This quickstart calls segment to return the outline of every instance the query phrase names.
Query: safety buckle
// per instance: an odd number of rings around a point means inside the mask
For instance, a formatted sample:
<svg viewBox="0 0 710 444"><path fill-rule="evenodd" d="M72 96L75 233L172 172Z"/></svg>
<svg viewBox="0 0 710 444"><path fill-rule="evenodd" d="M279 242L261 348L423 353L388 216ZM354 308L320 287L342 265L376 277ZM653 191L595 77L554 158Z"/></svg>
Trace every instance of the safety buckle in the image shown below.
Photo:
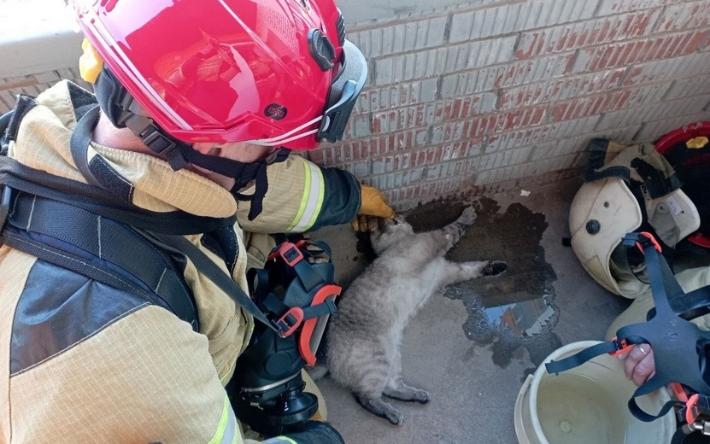
<svg viewBox="0 0 710 444"><path fill-rule="evenodd" d="M141 135L143 141L154 153L163 155L172 151L177 148L177 144L159 131L154 125L150 125Z"/></svg>
<svg viewBox="0 0 710 444"><path fill-rule="evenodd" d="M302 323L304 319L304 313L302 309L298 307L293 307L288 310L276 323L279 329L281 337L284 338L291 336L299 327Z"/></svg>
<svg viewBox="0 0 710 444"><path fill-rule="evenodd" d="M633 345L628 343L624 338L620 341L615 337L612 341L615 347L615 351L608 353L612 356L617 357L626 353L629 348L633 347Z"/></svg>
<svg viewBox="0 0 710 444"><path fill-rule="evenodd" d="M304 255L295 243L289 242L283 242L279 247L276 253L279 257L280 256L287 265L293 268L300 262L304 259Z"/></svg>
<svg viewBox="0 0 710 444"><path fill-rule="evenodd" d="M634 244L642 254L644 251L644 246L651 244L659 254L662 254L662 248L660 244L652 234L648 232L641 232L637 234L644 239L640 239Z"/></svg>
<svg viewBox="0 0 710 444"><path fill-rule="evenodd" d="M697 393L690 396L687 401L685 407L685 419L689 428L694 431L701 431L702 435L710 436L710 409L706 404L705 408L699 405L700 395Z"/></svg>

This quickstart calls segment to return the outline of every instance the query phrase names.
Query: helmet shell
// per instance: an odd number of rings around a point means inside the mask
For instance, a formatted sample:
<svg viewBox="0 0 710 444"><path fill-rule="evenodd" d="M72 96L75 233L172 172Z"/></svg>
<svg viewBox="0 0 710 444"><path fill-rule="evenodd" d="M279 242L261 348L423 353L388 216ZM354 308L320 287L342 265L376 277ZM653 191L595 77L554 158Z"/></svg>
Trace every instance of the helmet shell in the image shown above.
<svg viewBox="0 0 710 444"><path fill-rule="evenodd" d="M571 205L569 221L572 249L582 265L595 281L608 290L616 294L632 298L636 297L645 287L634 281L632 287L623 289L612 273L610 266L613 251L617 248L626 234L634 231L640 227L643 221L640 207L635 197L622 179L614 177L582 184Z"/></svg>
<svg viewBox="0 0 710 444"><path fill-rule="evenodd" d="M81 27L110 70L140 105L163 129L176 138L189 143L204 142L224 143L267 139L281 135L322 115L327 102L329 89L340 68L344 39L341 15L332 0L75 0L74 4ZM325 69L313 55L311 34L315 29L328 38L334 50L333 66ZM284 145L294 149L310 149L318 145L314 135Z"/></svg>

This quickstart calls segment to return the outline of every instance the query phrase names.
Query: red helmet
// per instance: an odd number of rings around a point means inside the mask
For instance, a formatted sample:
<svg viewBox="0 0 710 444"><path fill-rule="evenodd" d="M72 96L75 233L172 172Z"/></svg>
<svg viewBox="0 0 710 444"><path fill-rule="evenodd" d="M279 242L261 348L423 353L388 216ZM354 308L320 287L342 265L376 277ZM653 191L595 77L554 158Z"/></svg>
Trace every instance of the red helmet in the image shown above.
<svg viewBox="0 0 710 444"><path fill-rule="evenodd" d="M262 145L281 146L293 149L312 149L323 139L334 141L340 139L357 97L364 85L367 74L367 64L360 51L345 39L343 18L332 0L73 0L81 27L111 73L162 131L184 143L208 142L221 143L246 141Z"/></svg>

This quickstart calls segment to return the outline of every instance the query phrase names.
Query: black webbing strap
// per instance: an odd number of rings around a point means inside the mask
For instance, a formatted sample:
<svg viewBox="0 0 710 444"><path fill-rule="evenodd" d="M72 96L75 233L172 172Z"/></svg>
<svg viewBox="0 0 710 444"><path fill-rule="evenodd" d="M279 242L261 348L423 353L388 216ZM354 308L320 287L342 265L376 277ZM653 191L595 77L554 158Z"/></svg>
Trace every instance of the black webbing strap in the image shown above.
<svg viewBox="0 0 710 444"><path fill-rule="evenodd" d="M28 112L38 105L34 98L26 95L21 94L17 96L17 102L6 128L4 138L8 141L12 141L16 140L22 120Z"/></svg>
<svg viewBox="0 0 710 444"><path fill-rule="evenodd" d="M131 228L76 207L37 196L14 192L10 200L10 211L2 236L5 244L56 265L122 290L140 295L152 303L165 308L192 325L193 329L199 330L197 311L191 294L170 258ZM6 196L10 191L7 187L2 195Z"/></svg>
<svg viewBox="0 0 710 444"><path fill-rule="evenodd" d="M675 173L669 177L666 177L663 172L659 170L652 165L639 158L632 160L631 165L642 178L647 191L651 198L655 199L664 196L681 187L682 183Z"/></svg>
<svg viewBox="0 0 710 444"><path fill-rule="evenodd" d="M137 228L169 234L180 235L200 234L235 225L236 217L222 218L213 218L197 216L182 212L162 213L141 209L126 203L119 202L100 188L53 175L27 167L6 156L0 156L0 183L5 184L14 189L81 208L93 213Z"/></svg>
<svg viewBox="0 0 710 444"><path fill-rule="evenodd" d="M207 277L212 282L231 298L235 303L243 308L256 319L281 335L284 331L276 322L271 320L267 316L245 292L216 264L197 247L184 237L153 233L143 233L150 239L160 247L168 251L183 255L190 260L203 276Z"/></svg>
<svg viewBox="0 0 710 444"><path fill-rule="evenodd" d="M587 151L589 156L587 166L585 173L585 181L590 182L606 178L613 177L619 178L629 182L630 178L630 170L622 166L615 166L604 168L609 142L607 139L594 139L588 144Z"/></svg>
<svg viewBox="0 0 710 444"><path fill-rule="evenodd" d="M328 315L333 314L337 311L337 308L332 297L319 304L310 306L303 309L304 319L310 319L317 318Z"/></svg>
<svg viewBox="0 0 710 444"><path fill-rule="evenodd" d="M14 114L14 109L4 114L0 115L0 155L7 155L8 145L6 138L7 130Z"/></svg>
<svg viewBox="0 0 710 444"><path fill-rule="evenodd" d="M571 356L559 361L552 361L545 364L547 372L553 374L557 374L582 365L592 359L601 355L615 352L619 349L618 344L614 342L604 342L588 348Z"/></svg>
<svg viewBox="0 0 710 444"><path fill-rule="evenodd" d="M678 313L682 313L682 317L689 320L697 318L710 312L710 286L706 286L690 292L681 297L672 298L670 301L672 308Z"/></svg>
<svg viewBox="0 0 710 444"><path fill-rule="evenodd" d="M70 146L72 157L76 166L84 177L91 185L98 186L105 189L105 187L95 176L89 167L88 158L88 149L90 145L92 132L100 117L100 107L96 105L83 115L77 123L70 140Z"/></svg>
<svg viewBox="0 0 710 444"><path fill-rule="evenodd" d="M669 401L664 404L657 414L649 414L639 407L636 401L636 397L632 397L627 403L627 407L634 417L644 422L652 422L666 415L671 409L682 407L684 404L678 401ZM658 390L664 386L662 385L652 391Z"/></svg>

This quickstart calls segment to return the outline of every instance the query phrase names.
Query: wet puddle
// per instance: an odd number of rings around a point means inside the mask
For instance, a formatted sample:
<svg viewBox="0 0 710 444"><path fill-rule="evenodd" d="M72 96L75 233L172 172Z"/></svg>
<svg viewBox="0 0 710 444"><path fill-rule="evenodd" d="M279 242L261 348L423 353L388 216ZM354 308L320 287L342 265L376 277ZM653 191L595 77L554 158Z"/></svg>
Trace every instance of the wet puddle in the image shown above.
<svg viewBox="0 0 710 444"><path fill-rule="evenodd" d="M509 265L506 274L500 277L478 279L449 287L445 293L446 297L462 301L469 315L462 328L466 336L480 346L489 347L492 351L494 364L505 368L514 357L520 357L521 350L526 350L535 366L539 365L549 353L561 345L561 341L552 331L559 318L559 310L555 303L555 292L553 283L557 278L552 267L545 259L545 251L541 244L543 233L548 225L543 214L534 212L519 203L512 204L503 211L497 202L488 198L483 198L475 203L478 217L476 223L468 230L459 243L448 255L451 260L462 261L494 259L506 261ZM417 231L425 231L438 228L457 218L464 206L457 202L438 202L415 209L407 218Z"/></svg>

